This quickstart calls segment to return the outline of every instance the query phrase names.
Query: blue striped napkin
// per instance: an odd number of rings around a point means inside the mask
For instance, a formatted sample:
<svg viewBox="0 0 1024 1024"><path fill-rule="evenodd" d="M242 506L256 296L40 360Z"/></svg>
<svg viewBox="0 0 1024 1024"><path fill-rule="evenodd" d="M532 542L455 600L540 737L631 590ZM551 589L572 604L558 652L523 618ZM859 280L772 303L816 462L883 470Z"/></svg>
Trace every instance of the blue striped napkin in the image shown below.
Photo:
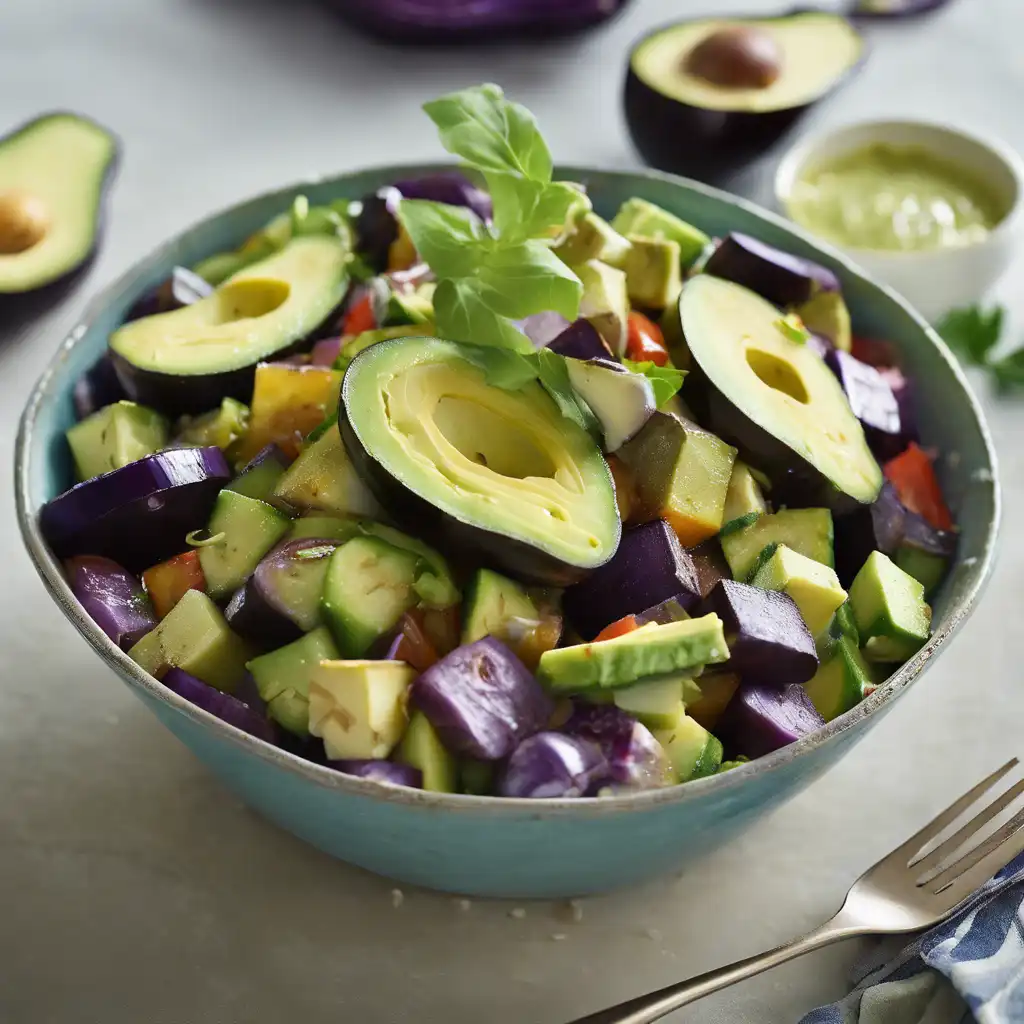
<svg viewBox="0 0 1024 1024"><path fill-rule="evenodd" d="M889 943L878 948L854 970L852 992L842 1001L814 1010L803 1018L799 1024L971 1024L1024 1024L1024 854L983 887L959 915L921 936L892 957Z"/></svg>

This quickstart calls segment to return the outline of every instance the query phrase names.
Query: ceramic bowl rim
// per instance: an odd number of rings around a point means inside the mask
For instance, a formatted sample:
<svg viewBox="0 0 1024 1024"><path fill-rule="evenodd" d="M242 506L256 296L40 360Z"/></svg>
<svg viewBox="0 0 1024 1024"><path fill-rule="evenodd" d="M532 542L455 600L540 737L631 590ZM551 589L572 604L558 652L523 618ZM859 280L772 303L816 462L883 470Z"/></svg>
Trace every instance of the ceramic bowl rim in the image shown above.
<svg viewBox="0 0 1024 1024"><path fill-rule="evenodd" d="M964 245L944 248L904 251L842 244L840 248L855 260L860 259L906 265L916 262L922 265L963 256L968 258L997 243L1005 236L1013 232L1024 218L1024 159L1007 143L998 137L929 119L905 117L901 118L871 118L849 122L808 135L789 149L778 164L773 181L774 200L788 221L804 232L809 230L789 215L788 200L800 171L833 143L849 133L862 132L874 134L890 129L920 128L963 141L987 153L1003 166L1014 182L1015 194L1012 203L995 226L982 238ZM940 156L946 156L936 148L935 153Z"/></svg>
<svg viewBox="0 0 1024 1024"><path fill-rule="evenodd" d="M959 364L933 329L893 290L878 283L835 247L814 239L800 227L753 202L696 181L653 170L610 170L562 165L555 169L570 180L585 180L587 175L660 181L740 209L790 233L840 264L846 272L862 279L886 295L915 321L954 375L977 422L992 473L993 518L987 527L977 578L953 612L947 625L867 699L817 732L767 756L717 775L673 787L595 798L526 799L439 793L388 785L348 775L307 760L242 731L180 697L138 666L97 627L73 596L57 560L49 551L31 507L32 449L36 419L42 406L55 398L54 383L63 362L101 310L145 267L159 265L166 250L202 225L243 207L280 199L282 207L303 188L371 172L388 181L455 167L450 163L419 163L359 168L332 175L317 175L255 195L202 217L134 263L88 303L33 386L20 419L15 452L15 493L17 518L23 541L49 594L94 649L128 684L193 721L204 730L268 763L316 785L389 804L475 815L590 818L609 814L642 812L704 798L712 792L733 791L755 776L769 774L837 739L902 694L971 614L991 574L1001 515L1001 496L994 445L984 416Z"/></svg>

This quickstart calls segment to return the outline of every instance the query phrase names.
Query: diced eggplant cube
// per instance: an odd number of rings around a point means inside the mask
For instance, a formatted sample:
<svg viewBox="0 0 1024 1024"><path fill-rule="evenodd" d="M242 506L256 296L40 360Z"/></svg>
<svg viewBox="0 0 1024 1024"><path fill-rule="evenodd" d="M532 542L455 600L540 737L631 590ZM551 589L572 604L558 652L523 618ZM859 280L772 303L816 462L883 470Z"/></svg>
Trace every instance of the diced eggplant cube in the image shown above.
<svg viewBox="0 0 1024 1024"><path fill-rule="evenodd" d="M801 684L792 684L782 689L758 683L746 683L739 688L717 725L717 734L724 745L727 757L731 759L741 756L753 759L764 756L801 738L824 726L825 722Z"/></svg>
<svg viewBox="0 0 1024 1024"><path fill-rule="evenodd" d="M826 357L826 361L840 382L854 414L863 426L868 443L876 457L887 459L893 457L905 448L907 440L901 421L899 403L888 380L880 371L858 360L847 352L834 348Z"/></svg>
<svg viewBox="0 0 1024 1024"><path fill-rule="evenodd" d="M498 790L503 797L530 798L573 798L587 795L592 786L607 775L608 765L600 746L589 740L553 732L541 732L527 739L512 754L499 779Z"/></svg>
<svg viewBox="0 0 1024 1024"><path fill-rule="evenodd" d="M550 350L566 357L585 360L594 359L613 359L611 351L601 335L589 320L579 318L571 324L547 345Z"/></svg>
<svg viewBox="0 0 1024 1024"><path fill-rule="evenodd" d="M780 689L792 684L802 683L812 678L818 667L818 660L814 641L794 601L785 593L769 591L730 580L721 580L701 606L698 614L717 613L722 620L731 658L721 666L723 671L737 673L746 682L762 684Z"/></svg>

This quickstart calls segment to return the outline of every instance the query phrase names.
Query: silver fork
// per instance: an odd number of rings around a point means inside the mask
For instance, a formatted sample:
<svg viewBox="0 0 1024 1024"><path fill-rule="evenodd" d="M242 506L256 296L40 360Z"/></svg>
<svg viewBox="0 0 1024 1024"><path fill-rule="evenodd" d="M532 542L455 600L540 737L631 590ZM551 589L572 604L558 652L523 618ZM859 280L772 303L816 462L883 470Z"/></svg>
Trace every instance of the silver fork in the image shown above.
<svg viewBox="0 0 1024 1024"><path fill-rule="evenodd" d="M982 781L902 845L869 869L851 888L841 909L826 923L807 934L777 948L571 1022L575 1024L650 1024L671 1012L715 992L842 939L865 935L900 934L928 929L957 912L979 888L1024 850L1024 810L1020 810L980 843L967 846L989 822L1018 804L1024 791L1023 779L994 799L951 836L932 848L935 841L1018 765L1016 757Z"/></svg>

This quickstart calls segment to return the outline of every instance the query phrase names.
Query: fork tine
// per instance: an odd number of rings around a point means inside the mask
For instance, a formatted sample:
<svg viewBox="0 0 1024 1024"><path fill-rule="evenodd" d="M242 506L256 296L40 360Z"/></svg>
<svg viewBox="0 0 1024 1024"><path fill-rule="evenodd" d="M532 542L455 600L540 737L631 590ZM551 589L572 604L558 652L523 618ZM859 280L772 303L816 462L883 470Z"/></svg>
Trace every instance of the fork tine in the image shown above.
<svg viewBox="0 0 1024 1024"><path fill-rule="evenodd" d="M923 858L912 860L909 866L916 868L923 876L939 868L946 857L954 853L986 824L1017 800L1024 791L1024 781L1022 779L968 822L952 836Z"/></svg>
<svg viewBox="0 0 1024 1024"><path fill-rule="evenodd" d="M1013 758L975 786L903 844L891 853L885 860L906 856L908 862L919 853L923 847L953 823L987 791L998 782L1019 763L1017 758Z"/></svg>
<svg viewBox="0 0 1024 1024"><path fill-rule="evenodd" d="M1024 850L1024 811L1021 811L984 842L929 883L927 888L940 897L951 907L955 907L991 878Z"/></svg>

